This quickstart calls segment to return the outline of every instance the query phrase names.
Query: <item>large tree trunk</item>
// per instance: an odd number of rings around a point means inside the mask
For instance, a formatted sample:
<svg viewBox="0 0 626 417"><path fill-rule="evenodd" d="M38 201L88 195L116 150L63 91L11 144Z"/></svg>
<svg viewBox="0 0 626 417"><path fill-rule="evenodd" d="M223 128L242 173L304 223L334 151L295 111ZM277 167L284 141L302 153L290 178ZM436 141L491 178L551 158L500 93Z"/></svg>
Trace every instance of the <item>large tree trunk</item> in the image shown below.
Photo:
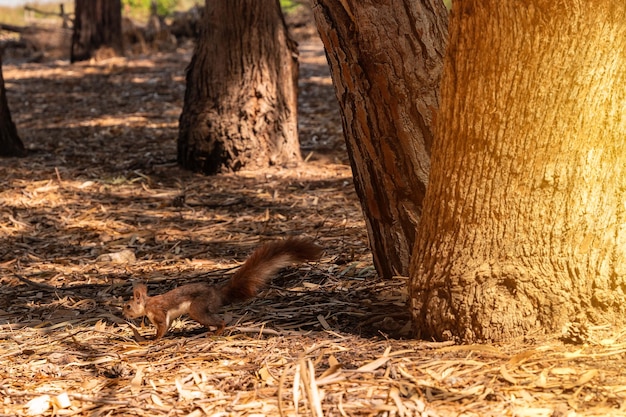
<svg viewBox="0 0 626 417"><path fill-rule="evenodd" d="M365 214L370 243L376 268L380 275L386 278L398 275L408 276L409 260L422 207L430 166L430 149L432 142L433 115L438 106L438 94L447 28L447 11L440 0L393 0L385 2L370 0L315 0L314 7L316 22L327 52L337 96L341 108L344 132L353 172L355 186Z"/></svg>
<svg viewBox="0 0 626 417"><path fill-rule="evenodd" d="M626 2L610 0L556 2L552 0L527 0L522 8L518 3L498 0L454 0L450 35L442 86L441 110L438 114L429 185L411 266L411 298L415 324L424 338L472 340L500 340L540 330L555 331L571 320L613 321L623 323L626 317L626 62Z"/></svg>
<svg viewBox="0 0 626 417"><path fill-rule="evenodd" d="M71 50L71 62L75 62L90 59L99 48L107 47L111 49L114 54L123 55L122 23L121 14L121 0L75 0L75 19Z"/></svg>
<svg viewBox="0 0 626 417"><path fill-rule="evenodd" d="M22 142L17 132L16 126L12 120L6 95L6 91L2 71L2 51L0 48L0 156L24 156L26 153Z"/></svg>
<svg viewBox="0 0 626 417"><path fill-rule="evenodd" d="M178 144L178 161L184 168L209 174L265 167L269 165L295 162L301 159L297 131L297 81L298 69L296 44L289 38L278 0L216 0L207 3L203 17L203 25L195 51L187 72L187 83L183 110L180 120Z"/></svg>

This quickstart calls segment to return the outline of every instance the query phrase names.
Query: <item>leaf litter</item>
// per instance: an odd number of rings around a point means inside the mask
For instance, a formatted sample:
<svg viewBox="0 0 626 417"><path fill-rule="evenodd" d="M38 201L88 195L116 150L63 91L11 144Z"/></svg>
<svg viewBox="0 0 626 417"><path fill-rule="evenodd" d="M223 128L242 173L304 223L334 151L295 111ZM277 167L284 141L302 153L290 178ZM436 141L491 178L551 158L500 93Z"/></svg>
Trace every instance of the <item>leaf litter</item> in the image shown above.
<svg viewBox="0 0 626 417"><path fill-rule="evenodd" d="M30 154L27 158L3 160L0 169L0 362L0 415L280 416L583 416L626 415L626 332L609 326L571 325L576 333L562 338L527 335L524 339L501 344L457 346L450 342L411 341L405 277L384 281L378 279L372 266L362 214L352 184L336 102L320 41L314 37L301 41L300 132L305 163L291 169L276 167L261 171L205 177L180 170L175 164L177 127L184 91L184 68L192 53L188 44L172 52L71 65L61 61L3 66L13 117ZM201 280L223 281L263 241L291 235L308 235L326 248L322 260L282 271L256 300L225 308L226 330L223 336L209 335L192 320L177 319L166 337L157 343L146 340L155 330L146 322L127 323L119 311L134 282L148 282L153 293L164 292L180 284Z"/></svg>

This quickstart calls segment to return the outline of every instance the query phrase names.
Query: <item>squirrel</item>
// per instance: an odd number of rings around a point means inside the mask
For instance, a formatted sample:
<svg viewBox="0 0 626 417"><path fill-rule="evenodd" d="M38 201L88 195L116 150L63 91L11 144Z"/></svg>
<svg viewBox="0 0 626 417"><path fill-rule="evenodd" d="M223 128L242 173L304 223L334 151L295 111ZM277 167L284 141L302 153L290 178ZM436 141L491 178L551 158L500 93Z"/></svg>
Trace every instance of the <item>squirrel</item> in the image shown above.
<svg viewBox="0 0 626 417"><path fill-rule="evenodd" d="M166 332L174 319L184 314L206 327L217 326L216 334L221 334L226 323L216 314L222 306L241 301L245 301L255 297L257 293L278 270L295 262L300 262L318 260L323 249L308 239L298 238L289 238L285 240L266 243L255 250L244 263L227 282L221 285L213 285L206 283L196 283L183 285L161 295L148 296L146 284L136 284L133 289L133 298L123 306L123 315L128 319L146 316L157 329L154 340L160 339Z"/></svg>

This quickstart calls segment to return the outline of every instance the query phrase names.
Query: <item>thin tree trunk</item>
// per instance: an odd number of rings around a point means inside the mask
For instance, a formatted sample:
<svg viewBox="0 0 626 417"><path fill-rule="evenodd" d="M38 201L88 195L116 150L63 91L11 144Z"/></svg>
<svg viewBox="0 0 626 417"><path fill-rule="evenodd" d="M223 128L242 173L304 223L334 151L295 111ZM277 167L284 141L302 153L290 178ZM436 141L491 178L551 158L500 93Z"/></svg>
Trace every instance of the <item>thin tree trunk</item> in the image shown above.
<svg viewBox="0 0 626 417"><path fill-rule="evenodd" d="M178 161L184 168L209 174L293 163L301 160L297 131L297 83L298 69L296 44L289 38L278 0L219 0L206 3L202 29L191 63L187 71L187 84L183 110L180 120L178 144Z"/></svg>
<svg viewBox="0 0 626 417"><path fill-rule="evenodd" d="M22 142L17 132L16 126L12 120L11 114L9 109L4 81L2 73L2 52L0 49L0 156L25 156L26 152Z"/></svg>
<svg viewBox="0 0 626 417"><path fill-rule="evenodd" d="M123 55L123 39L122 35L121 0L75 0L75 19L71 50L71 62L75 62L90 59L99 48L108 47L117 55Z"/></svg>
<svg viewBox="0 0 626 417"><path fill-rule="evenodd" d="M314 12L318 28L325 46L342 115L344 132L352 167L355 186L365 214L370 243L376 268L380 275L386 278L398 275L408 276L409 260L422 207L430 166L430 149L432 142L433 116L439 101L438 93L446 38L448 13L441 0L393 0L385 2L370 0L314 0Z"/></svg>
<svg viewBox="0 0 626 417"><path fill-rule="evenodd" d="M538 331L557 331L569 320L623 323L626 316L626 117L626 3L609 0L555 2L551 0L528 0L522 8L518 3L496 0L454 1L449 42L443 79L441 109L437 117L436 138L432 153L432 170L412 262L410 293L415 326L423 337L469 341L505 339Z"/></svg>

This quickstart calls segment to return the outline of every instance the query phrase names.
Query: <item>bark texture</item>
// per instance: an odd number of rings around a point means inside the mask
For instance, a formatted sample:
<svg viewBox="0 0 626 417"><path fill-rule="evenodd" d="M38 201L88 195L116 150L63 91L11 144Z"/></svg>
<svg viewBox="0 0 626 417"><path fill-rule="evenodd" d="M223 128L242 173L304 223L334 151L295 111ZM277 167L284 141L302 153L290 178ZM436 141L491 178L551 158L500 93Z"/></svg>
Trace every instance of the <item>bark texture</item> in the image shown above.
<svg viewBox="0 0 626 417"><path fill-rule="evenodd" d="M344 132L352 167L355 185L366 219L370 243L377 272L386 279L396 275L408 276L409 262L429 175L434 113L438 106L440 81L447 31L448 12L440 0L393 0L384 2L379 0L314 0L314 10L317 26L324 44L342 114Z"/></svg>
<svg viewBox="0 0 626 417"><path fill-rule="evenodd" d="M7 99L5 86L2 71L2 51L0 48L0 156L23 156L27 153L19 136L15 125L12 119Z"/></svg>
<svg viewBox="0 0 626 417"><path fill-rule="evenodd" d="M122 22L121 15L121 0L75 0L75 19L71 50L71 62L75 62L90 59L99 48L106 47L111 48L114 53L119 55L123 54Z"/></svg>
<svg viewBox="0 0 626 417"><path fill-rule="evenodd" d="M624 322L626 306L626 145L626 3L609 0L587 1L526 0L523 8L516 2L493 0L454 1L442 88L441 110L438 114L430 180L411 266L411 298L414 322L422 337L470 341L506 339L538 331L557 331L568 321L580 320Z"/></svg>
<svg viewBox="0 0 626 417"><path fill-rule="evenodd" d="M183 110L180 120L178 144L178 161L184 168L208 174L265 167L269 165L293 163L301 159L297 131L297 83L298 69L296 44L289 38L278 0L219 0L206 3L200 36L187 72L187 84Z"/></svg>

